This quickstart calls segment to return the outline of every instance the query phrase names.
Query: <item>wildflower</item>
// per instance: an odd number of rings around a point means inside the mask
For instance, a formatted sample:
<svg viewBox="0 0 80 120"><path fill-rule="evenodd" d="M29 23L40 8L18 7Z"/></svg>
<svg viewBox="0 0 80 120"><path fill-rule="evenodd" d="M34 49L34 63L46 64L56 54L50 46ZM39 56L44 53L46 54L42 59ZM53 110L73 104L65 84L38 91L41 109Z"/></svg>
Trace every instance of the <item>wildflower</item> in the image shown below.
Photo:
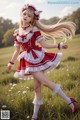
<svg viewBox="0 0 80 120"><path fill-rule="evenodd" d="M17 92L20 93L20 91Z"/></svg>
<svg viewBox="0 0 80 120"><path fill-rule="evenodd" d="M23 91L23 94L27 93L25 92L27 91Z"/></svg>
<svg viewBox="0 0 80 120"><path fill-rule="evenodd" d="M10 83L10 87L12 84L13 83Z"/></svg>
<svg viewBox="0 0 80 120"><path fill-rule="evenodd" d="M11 92L11 88L10 90L7 91Z"/></svg>
<svg viewBox="0 0 80 120"><path fill-rule="evenodd" d="M27 118L30 118L30 116L27 116Z"/></svg>
<svg viewBox="0 0 80 120"><path fill-rule="evenodd" d="M2 108L6 108L7 106L6 105L2 105Z"/></svg>
<svg viewBox="0 0 80 120"><path fill-rule="evenodd" d="M9 89L13 89L13 85L12 87Z"/></svg>
<svg viewBox="0 0 80 120"><path fill-rule="evenodd" d="M28 85L26 88L29 89Z"/></svg>
<svg viewBox="0 0 80 120"><path fill-rule="evenodd" d="M13 87L17 85L18 84L14 84L12 85Z"/></svg>
<svg viewBox="0 0 80 120"><path fill-rule="evenodd" d="M68 72L68 69L67 70Z"/></svg>

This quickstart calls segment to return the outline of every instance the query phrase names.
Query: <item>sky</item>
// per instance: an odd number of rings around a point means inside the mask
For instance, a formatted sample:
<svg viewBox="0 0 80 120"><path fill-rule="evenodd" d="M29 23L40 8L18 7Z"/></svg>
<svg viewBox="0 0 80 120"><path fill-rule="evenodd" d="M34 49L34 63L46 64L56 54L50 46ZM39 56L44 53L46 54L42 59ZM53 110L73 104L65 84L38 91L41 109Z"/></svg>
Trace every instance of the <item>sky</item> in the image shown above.
<svg viewBox="0 0 80 120"><path fill-rule="evenodd" d="M67 15L71 14L71 13L79 8L80 8L80 0L0 0L0 17L3 17L4 19L8 19L7 18L11 20L12 20L13 23L19 22L20 16L20 11L24 4L28 4L27 3L35 6L37 9L42 11L41 16L40 14L40 19L44 18L47 19L51 18L52 17L57 16L62 18Z"/></svg>

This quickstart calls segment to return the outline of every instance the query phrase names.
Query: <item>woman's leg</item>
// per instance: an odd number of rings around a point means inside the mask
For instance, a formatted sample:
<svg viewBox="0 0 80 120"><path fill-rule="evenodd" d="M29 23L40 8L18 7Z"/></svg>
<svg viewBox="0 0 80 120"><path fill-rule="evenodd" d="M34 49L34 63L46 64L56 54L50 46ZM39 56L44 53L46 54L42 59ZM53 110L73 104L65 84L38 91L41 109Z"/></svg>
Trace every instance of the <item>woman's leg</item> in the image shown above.
<svg viewBox="0 0 80 120"><path fill-rule="evenodd" d="M38 80L34 79L34 85L35 97L33 101L34 106L34 110L33 113L32 118L38 119L37 118L38 116L38 112L41 104L42 104L42 100L41 89L41 84ZM31 119L33 120L35 119Z"/></svg>
<svg viewBox="0 0 80 120"><path fill-rule="evenodd" d="M35 94L35 98L41 100L42 96L41 91L41 82L40 82L34 78L34 88Z"/></svg>
<svg viewBox="0 0 80 120"><path fill-rule="evenodd" d="M68 104L71 103L70 106L73 110L74 109L74 105L69 97L67 97L60 87L60 85L58 84L56 84L49 80L48 79L43 73L44 72L39 71L41 72L36 72L32 73L32 74L36 80L37 80L43 84L45 86L46 86L52 90L53 94L57 94L63 98Z"/></svg>

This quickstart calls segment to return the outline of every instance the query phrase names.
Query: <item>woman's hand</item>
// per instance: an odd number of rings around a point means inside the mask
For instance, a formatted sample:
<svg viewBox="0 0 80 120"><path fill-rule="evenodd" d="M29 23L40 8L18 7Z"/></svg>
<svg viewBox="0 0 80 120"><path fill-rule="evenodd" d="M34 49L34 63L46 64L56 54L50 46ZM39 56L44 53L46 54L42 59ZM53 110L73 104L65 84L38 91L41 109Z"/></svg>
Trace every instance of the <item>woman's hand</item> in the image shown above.
<svg viewBox="0 0 80 120"><path fill-rule="evenodd" d="M9 73L14 65L14 62L19 54L20 50L20 46L16 46L15 50L12 57L10 62L8 64L6 69L7 73L8 71Z"/></svg>
<svg viewBox="0 0 80 120"><path fill-rule="evenodd" d="M67 49L69 47L62 42L60 43L58 43L58 48L59 50L63 49Z"/></svg>
<svg viewBox="0 0 80 120"><path fill-rule="evenodd" d="M11 71L12 67L13 66L7 66L6 71L9 72Z"/></svg>
<svg viewBox="0 0 80 120"><path fill-rule="evenodd" d="M63 44L62 49L67 49L68 47L68 45Z"/></svg>
<svg viewBox="0 0 80 120"><path fill-rule="evenodd" d="M7 67L6 71L9 72L10 72L14 64L14 63L10 61L7 66Z"/></svg>

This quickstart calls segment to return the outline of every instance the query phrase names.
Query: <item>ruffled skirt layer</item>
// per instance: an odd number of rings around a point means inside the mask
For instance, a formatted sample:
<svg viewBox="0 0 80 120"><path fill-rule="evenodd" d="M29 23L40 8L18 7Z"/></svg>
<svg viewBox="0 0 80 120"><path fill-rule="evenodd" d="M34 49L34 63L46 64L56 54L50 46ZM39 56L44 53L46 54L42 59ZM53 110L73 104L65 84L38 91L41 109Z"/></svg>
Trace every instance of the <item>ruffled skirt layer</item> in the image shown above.
<svg viewBox="0 0 80 120"><path fill-rule="evenodd" d="M22 53L23 54L21 55L19 57L19 64L17 70L14 75L14 77L19 78L26 80L32 79L32 77L30 73L32 72L36 72L40 71L49 72L58 66L58 64L59 64L62 57L62 53L51 53L45 52L43 56L41 56L43 57L39 59L38 62L35 60L37 62L32 62L25 57L25 55L23 55L24 54L28 54L26 53Z"/></svg>

